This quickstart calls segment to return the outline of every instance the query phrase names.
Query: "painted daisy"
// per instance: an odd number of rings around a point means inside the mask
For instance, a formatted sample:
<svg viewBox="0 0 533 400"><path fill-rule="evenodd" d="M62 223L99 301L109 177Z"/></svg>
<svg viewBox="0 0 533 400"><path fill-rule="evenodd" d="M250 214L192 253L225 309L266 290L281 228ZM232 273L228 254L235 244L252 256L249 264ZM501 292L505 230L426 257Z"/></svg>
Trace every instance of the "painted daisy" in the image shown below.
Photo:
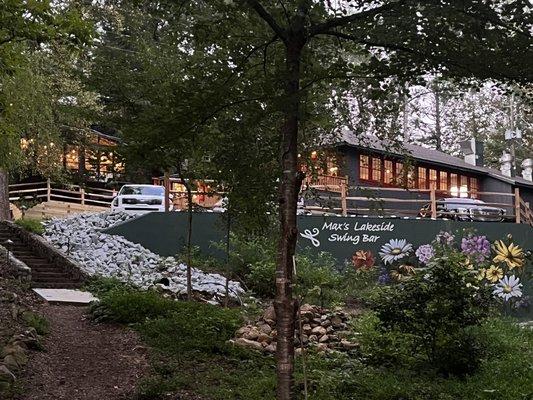
<svg viewBox="0 0 533 400"><path fill-rule="evenodd" d="M516 267L522 267L524 264L524 253L522 249L518 246L513 243L511 243L508 247L503 241L499 240L494 243L494 251L497 253L493 260L495 262L499 262L506 263L510 270Z"/></svg>
<svg viewBox="0 0 533 400"><path fill-rule="evenodd" d="M387 244L383 245L379 254L385 264L389 264L394 261L402 259L406 256L412 251L413 247L411 244L407 243L407 239L391 239Z"/></svg>
<svg viewBox="0 0 533 400"><path fill-rule="evenodd" d="M522 297L522 289L521 291L522 285L518 277L515 277L515 275L511 275L510 277L506 276L502 279L495 285L495 289L493 291L493 295L503 298L506 301L514 297Z"/></svg>
<svg viewBox="0 0 533 400"><path fill-rule="evenodd" d="M503 270L496 266L492 265L486 270L485 275L486 279L493 283L494 283L498 281L503 278L504 274Z"/></svg>

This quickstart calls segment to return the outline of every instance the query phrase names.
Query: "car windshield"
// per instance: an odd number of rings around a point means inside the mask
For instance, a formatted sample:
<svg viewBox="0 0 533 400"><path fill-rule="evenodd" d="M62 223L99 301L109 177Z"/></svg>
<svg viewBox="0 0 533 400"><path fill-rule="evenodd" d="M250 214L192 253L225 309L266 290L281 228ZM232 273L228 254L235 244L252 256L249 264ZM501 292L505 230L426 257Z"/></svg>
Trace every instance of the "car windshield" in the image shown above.
<svg viewBox="0 0 533 400"><path fill-rule="evenodd" d="M164 196L164 187L154 186L125 186L120 190L120 195L133 195L154 196Z"/></svg>

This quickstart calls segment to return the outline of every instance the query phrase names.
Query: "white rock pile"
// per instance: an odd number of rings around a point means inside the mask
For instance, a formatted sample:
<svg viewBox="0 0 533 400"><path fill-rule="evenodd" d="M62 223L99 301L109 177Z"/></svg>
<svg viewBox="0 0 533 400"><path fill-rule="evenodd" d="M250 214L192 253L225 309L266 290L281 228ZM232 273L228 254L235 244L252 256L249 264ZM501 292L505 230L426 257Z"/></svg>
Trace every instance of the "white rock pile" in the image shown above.
<svg viewBox="0 0 533 400"><path fill-rule="evenodd" d="M127 220L135 216L125 213L101 213L99 214L80 214L64 219L53 219L44 223L45 229L44 237L53 245L60 250L68 257L79 264L82 270L90 275L97 275L116 278L124 282L128 282L144 289L156 286L179 296L187 294L186 275L187 265L178 262L174 257L161 257L140 245L129 241L121 236L105 234L100 231ZM217 302L225 296L226 277L218 274L206 273L193 267L192 274L192 289L210 301ZM238 282L229 281L229 295L236 300L245 292Z"/></svg>

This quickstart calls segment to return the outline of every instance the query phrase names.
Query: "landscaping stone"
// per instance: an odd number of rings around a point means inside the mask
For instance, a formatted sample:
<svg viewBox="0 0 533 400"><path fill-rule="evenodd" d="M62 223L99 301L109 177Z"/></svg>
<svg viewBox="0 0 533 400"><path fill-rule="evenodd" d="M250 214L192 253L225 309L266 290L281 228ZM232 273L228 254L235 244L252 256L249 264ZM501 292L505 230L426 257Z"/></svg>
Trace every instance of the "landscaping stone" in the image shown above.
<svg viewBox="0 0 533 400"><path fill-rule="evenodd" d="M121 281L133 284L143 289L155 288L184 297L187 293L186 277L187 266L172 257L162 257L135 243L129 241L121 236L105 234L100 231L126 221L135 216L127 213L101 213L99 214L82 214L63 219L53 219L44 223L45 229L44 238L68 257L78 263L85 274L116 278ZM207 299L219 301L225 296L225 277L216 273L209 274L193 267L192 272L192 282L193 290ZM239 282L229 281L229 294L231 298L237 299L245 293Z"/></svg>
<svg viewBox="0 0 533 400"><path fill-rule="evenodd" d="M357 348L359 344L350 342L346 337L354 334L346 330L348 319L348 315L341 310L332 311L324 308L307 304L301 306L300 313L302 320L302 333L297 328L295 331L294 342L297 347L296 355L301 351L297 350L302 346L307 347L314 347L319 351L333 350L344 351L350 351ZM276 350L276 339L277 333L275 329L275 315L274 308L271 306L264 311L262 315L255 324L249 324L238 329L236 333L236 339L233 343L245 347L259 350L261 345L263 352L274 353Z"/></svg>

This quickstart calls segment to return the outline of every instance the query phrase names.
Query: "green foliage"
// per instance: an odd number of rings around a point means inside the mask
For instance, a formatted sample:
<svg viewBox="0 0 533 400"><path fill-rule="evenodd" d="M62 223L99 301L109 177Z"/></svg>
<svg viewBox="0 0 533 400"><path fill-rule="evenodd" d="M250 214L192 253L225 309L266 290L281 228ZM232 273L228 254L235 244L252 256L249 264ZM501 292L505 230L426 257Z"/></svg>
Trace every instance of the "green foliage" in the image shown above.
<svg viewBox="0 0 533 400"><path fill-rule="evenodd" d="M23 318L27 326L34 328L39 335L47 335L50 331L50 325L47 319L40 315L30 311L25 311L23 314Z"/></svg>
<svg viewBox="0 0 533 400"><path fill-rule="evenodd" d="M27 218L22 218L24 219L19 219L15 221L15 225L16 224L21 227L28 231L36 234L41 235L44 233L44 225L43 227L42 222L40 219Z"/></svg>
<svg viewBox="0 0 533 400"><path fill-rule="evenodd" d="M381 338L393 343L397 340L408 344L408 348L417 355L426 368L435 368L439 373L463 375L474 372L479 366L484 355L480 341L472 333L470 328L478 325L489 315L492 303L491 288L473 286L470 282L470 272L459 259L447 257L433 260L431 267L402 284L384 288L378 292L371 305L378 319L378 330L391 337Z"/></svg>
<svg viewBox="0 0 533 400"><path fill-rule="evenodd" d="M134 289L125 283L113 277L105 277L95 276L90 279L84 283L84 290L88 291L98 297L104 296L111 292L118 292L124 290Z"/></svg>
<svg viewBox="0 0 533 400"><path fill-rule="evenodd" d="M162 296L158 293L154 291L140 291L132 289L119 289L110 291L100 299L100 301L92 306L92 311L93 315L97 320L104 321L110 321L127 324L132 323L140 323L150 319L155 319L161 317L168 316L181 306L174 300Z"/></svg>

